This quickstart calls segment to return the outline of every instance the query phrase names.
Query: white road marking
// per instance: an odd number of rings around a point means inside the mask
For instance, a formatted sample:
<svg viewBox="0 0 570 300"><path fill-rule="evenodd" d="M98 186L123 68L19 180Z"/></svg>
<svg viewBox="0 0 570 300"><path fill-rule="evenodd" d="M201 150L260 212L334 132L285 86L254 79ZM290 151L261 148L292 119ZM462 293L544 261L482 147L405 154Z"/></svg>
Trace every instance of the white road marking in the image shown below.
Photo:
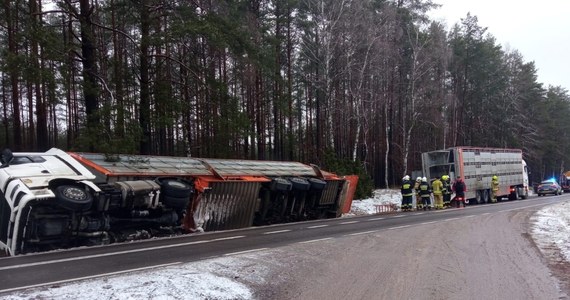
<svg viewBox="0 0 570 300"><path fill-rule="evenodd" d="M211 240L212 241L216 241L231 240L240 238L244 238L246 236L230 236L232 237L218 238Z"/></svg>
<svg viewBox="0 0 570 300"><path fill-rule="evenodd" d="M398 226L387 228L389 230L398 229L410 227L412 225L401 225L403 226Z"/></svg>
<svg viewBox="0 0 570 300"><path fill-rule="evenodd" d="M176 244L166 245L144 248L128 250L115 252L75 257L46 261L16 265L3 267L0 267L0 271L3 270L14 269L26 267L31 267L41 265L53 264L63 262L75 261L93 258L105 257L125 254L149 251L161 249L180 247L197 244L201 244L211 242L231 239L242 238L246 236L233 236L235 237L222 238L218 239L198 241Z"/></svg>
<svg viewBox="0 0 570 300"><path fill-rule="evenodd" d="M443 221L449 221L461 219L462 218L456 217L452 218L450 218L442 220Z"/></svg>
<svg viewBox="0 0 570 300"><path fill-rule="evenodd" d="M348 222L344 222L340 223L340 225L351 224L357 223L360 221L346 221Z"/></svg>
<svg viewBox="0 0 570 300"><path fill-rule="evenodd" d="M327 227L330 225L314 225L316 226L312 226L306 227L309 229L319 228L323 227Z"/></svg>
<svg viewBox="0 0 570 300"><path fill-rule="evenodd" d="M70 279L63 280L44 283L40 284L25 286L15 288L5 289L0 290L0 293L8 292L33 288L45 286L56 285L77 281L96 278L109 276L145 270L164 267L179 264L182 262L176 262L172 263L151 266L138 268L107 273L89 276L81 277Z"/></svg>
<svg viewBox="0 0 570 300"><path fill-rule="evenodd" d="M235 252L224 254L224 256L229 256L242 254L247 253L261 251L269 249L270 248L259 248L255 249L247 250Z"/></svg>
<svg viewBox="0 0 570 300"><path fill-rule="evenodd" d="M397 215L395 216L391 217L393 218L398 218L405 217L405 215Z"/></svg>
<svg viewBox="0 0 570 300"><path fill-rule="evenodd" d="M301 244L311 243L323 241L328 240L332 240L332 238L321 238L323 239L308 240L309 241L298 242Z"/></svg>
<svg viewBox="0 0 570 300"><path fill-rule="evenodd" d="M386 219L383 217L378 217L380 218L375 218L369 219L366 221L370 221L381 220Z"/></svg>
<svg viewBox="0 0 570 300"><path fill-rule="evenodd" d="M347 236L353 236L367 234L373 233L379 231L377 230L370 230L372 231L359 232L357 233L347 234Z"/></svg>
<svg viewBox="0 0 570 300"><path fill-rule="evenodd" d="M267 232L263 233L264 235L275 234L287 232L289 232L292 230L277 230L279 231L275 231Z"/></svg>
<svg viewBox="0 0 570 300"><path fill-rule="evenodd" d="M424 225L436 223L439 221L428 221L430 222L426 222L420 223L420 225Z"/></svg>
<svg viewBox="0 0 570 300"><path fill-rule="evenodd" d="M415 216L416 215L422 215L426 213L421 212L419 213L417 213L411 214Z"/></svg>

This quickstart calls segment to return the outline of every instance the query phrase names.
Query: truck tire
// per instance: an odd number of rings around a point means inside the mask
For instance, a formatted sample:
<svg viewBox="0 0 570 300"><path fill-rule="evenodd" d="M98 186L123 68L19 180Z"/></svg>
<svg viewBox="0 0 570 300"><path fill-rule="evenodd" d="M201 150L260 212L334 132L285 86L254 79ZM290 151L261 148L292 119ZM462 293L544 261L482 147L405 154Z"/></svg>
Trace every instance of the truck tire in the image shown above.
<svg viewBox="0 0 570 300"><path fill-rule="evenodd" d="M310 189L311 185L310 184L306 179L298 177L292 177L294 178L289 178L289 180L291 183L294 190L306 191Z"/></svg>
<svg viewBox="0 0 570 300"><path fill-rule="evenodd" d="M189 198L193 190L191 184L185 181L171 178L167 179L161 179L157 180L161 187L161 193L165 196L173 197L178 198Z"/></svg>
<svg viewBox="0 0 570 300"><path fill-rule="evenodd" d="M324 189L327 183L323 180L315 178L309 178L308 181L309 181L311 185L311 189L319 191Z"/></svg>
<svg viewBox="0 0 570 300"><path fill-rule="evenodd" d="M276 177L278 178L273 178L273 179L270 185L270 190L273 191L281 191L279 192L290 191L292 188L292 183L286 179L284 178Z"/></svg>
<svg viewBox="0 0 570 300"><path fill-rule="evenodd" d="M90 209L93 201L92 195L86 191L83 186L75 185L63 185L56 187L54 193L57 199L57 204L66 209L73 211L84 211Z"/></svg>
<svg viewBox="0 0 570 300"><path fill-rule="evenodd" d="M528 196L528 191L525 191L521 196L522 199L527 199L529 195Z"/></svg>
<svg viewBox="0 0 570 300"><path fill-rule="evenodd" d="M519 198L518 188L516 188L515 187L514 192L512 192L509 196L509 200L518 200Z"/></svg>
<svg viewBox="0 0 570 300"><path fill-rule="evenodd" d="M493 202L490 200L491 194L490 196L489 190L486 189L482 191L482 195L483 203L485 204Z"/></svg>
<svg viewBox="0 0 570 300"><path fill-rule="evenodd" d="M482 204L484 200L481 198L483 197L482 192L481 190L477 190L475 193L475 203L473 204Z"/></svg>
<svg viewBox="0 0 570 300"><path fill-rule="evenodd" d="M163 195L162 199L162 203L166 206L172 208L180 210L181 209L185 209L188 205L190 197L175 197L173 196Z"/></svg>

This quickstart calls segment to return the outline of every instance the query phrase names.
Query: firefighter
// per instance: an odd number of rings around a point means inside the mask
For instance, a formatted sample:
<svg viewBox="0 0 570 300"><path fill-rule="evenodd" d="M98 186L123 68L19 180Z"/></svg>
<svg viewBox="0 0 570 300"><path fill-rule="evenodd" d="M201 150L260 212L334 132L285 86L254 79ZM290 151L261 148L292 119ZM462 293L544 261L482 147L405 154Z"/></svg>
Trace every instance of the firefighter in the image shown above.
<svg viewBox="0 0 570 300"><path fill-rule="evenodd" d="M413 186L409 176L405 175L402 180L401 192L402 196L402 211L407 211L412 209L412 208Z"/></svg>
<svg viewBox="0 0 570 300"><path fill-rule="evenodd" d="M444 175L440 178L442 178L443 191L443 204L444 208L450 208L451 204L451 192L452 194L451 188L451 184L448 175Z"/></svg>
<svg viewBox="0 0 570 300"><path fill-rule="evenodd" d="M434 200L435 209L439 210L444 208L443 205L443 185L439 177L435 177L437 178L432 182L432 189Z"/></svg>
<svg viewBox="0 0 570 300"><path fill-rule="evenodd" d="M455 199L457 209L458 208L463 204L463 207L465 207L465 194L466 188L465 184L463 180L460 176L457 176L457 178L452 187L452 189L455 193L456 194Z"/></svg>
<svg viewBox="0 0 570 300"><path fill-rule="evenodd" d="M494 175L492 178L491 182L492 194L491 202L494 203L498 202L497 201L497 197L499 190L499 180L497 175Z"/></svg>
<svg viewBox="0 0 570 300"><path fill-rule="evenodd" d="M416 200L416 210L421 210L423 207L422 201L421 199L420 186L422 178L421 177L417 177L414 186L414 188Z"/></svg>
<svg viewBox="0 0 570 300"><path fill-rule="evenodd" d="M422 204L423 210L431 209L431 189L426 177L422 177L422 180L420 184L420 195L422 200Z"/></svg>

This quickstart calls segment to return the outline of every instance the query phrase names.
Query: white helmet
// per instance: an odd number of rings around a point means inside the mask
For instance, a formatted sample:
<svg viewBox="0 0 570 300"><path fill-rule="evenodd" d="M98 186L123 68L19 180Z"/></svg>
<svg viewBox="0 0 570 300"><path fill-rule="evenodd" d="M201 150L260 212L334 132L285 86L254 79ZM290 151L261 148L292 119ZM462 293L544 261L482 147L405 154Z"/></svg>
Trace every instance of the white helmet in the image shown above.
<svg viewBox="0 0 570 300"><path fill-rule="evenodd" d="M418 182L419 182L423 179L421 177L417 177L416 180Z"/></svg>
<svg viewBox="0 0 570 300"><path fill-rule="evenodd" d="M425 177L423 177L422 180L422 182L427 182L427 178Z"/></svg>
<svg viewBox="0 0 570 300"><path fill-rule="evenodd" d="M403 178L403 180L409 180L410 179L409 175L405 175Z"/></svg>

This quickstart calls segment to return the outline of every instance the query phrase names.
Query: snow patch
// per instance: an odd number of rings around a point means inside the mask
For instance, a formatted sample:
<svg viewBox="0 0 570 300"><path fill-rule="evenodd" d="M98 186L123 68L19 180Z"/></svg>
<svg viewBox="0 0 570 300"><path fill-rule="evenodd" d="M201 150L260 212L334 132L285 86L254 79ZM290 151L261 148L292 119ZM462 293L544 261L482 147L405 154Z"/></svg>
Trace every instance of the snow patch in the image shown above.
<svg viewBox="0 0 570 300"><path fill-rule="evenodd" d="M402 197L400 191L396 189L384 189L382 190L375 190L372 197L370 198L358 200L353 200L351 207L351 211L343 216L354 216L376 214L376 205L391 204L400 205Z"/></svg>
<svg viewBox="0 0 570 300"><path fill-rule="evenodd" d="M561 253L566 261L570 261L570 203L566 202L555 204L544 207L531 217L531 221L533 222L532 235L536 243L544 254L550 255L553 250Z"/></svg>

